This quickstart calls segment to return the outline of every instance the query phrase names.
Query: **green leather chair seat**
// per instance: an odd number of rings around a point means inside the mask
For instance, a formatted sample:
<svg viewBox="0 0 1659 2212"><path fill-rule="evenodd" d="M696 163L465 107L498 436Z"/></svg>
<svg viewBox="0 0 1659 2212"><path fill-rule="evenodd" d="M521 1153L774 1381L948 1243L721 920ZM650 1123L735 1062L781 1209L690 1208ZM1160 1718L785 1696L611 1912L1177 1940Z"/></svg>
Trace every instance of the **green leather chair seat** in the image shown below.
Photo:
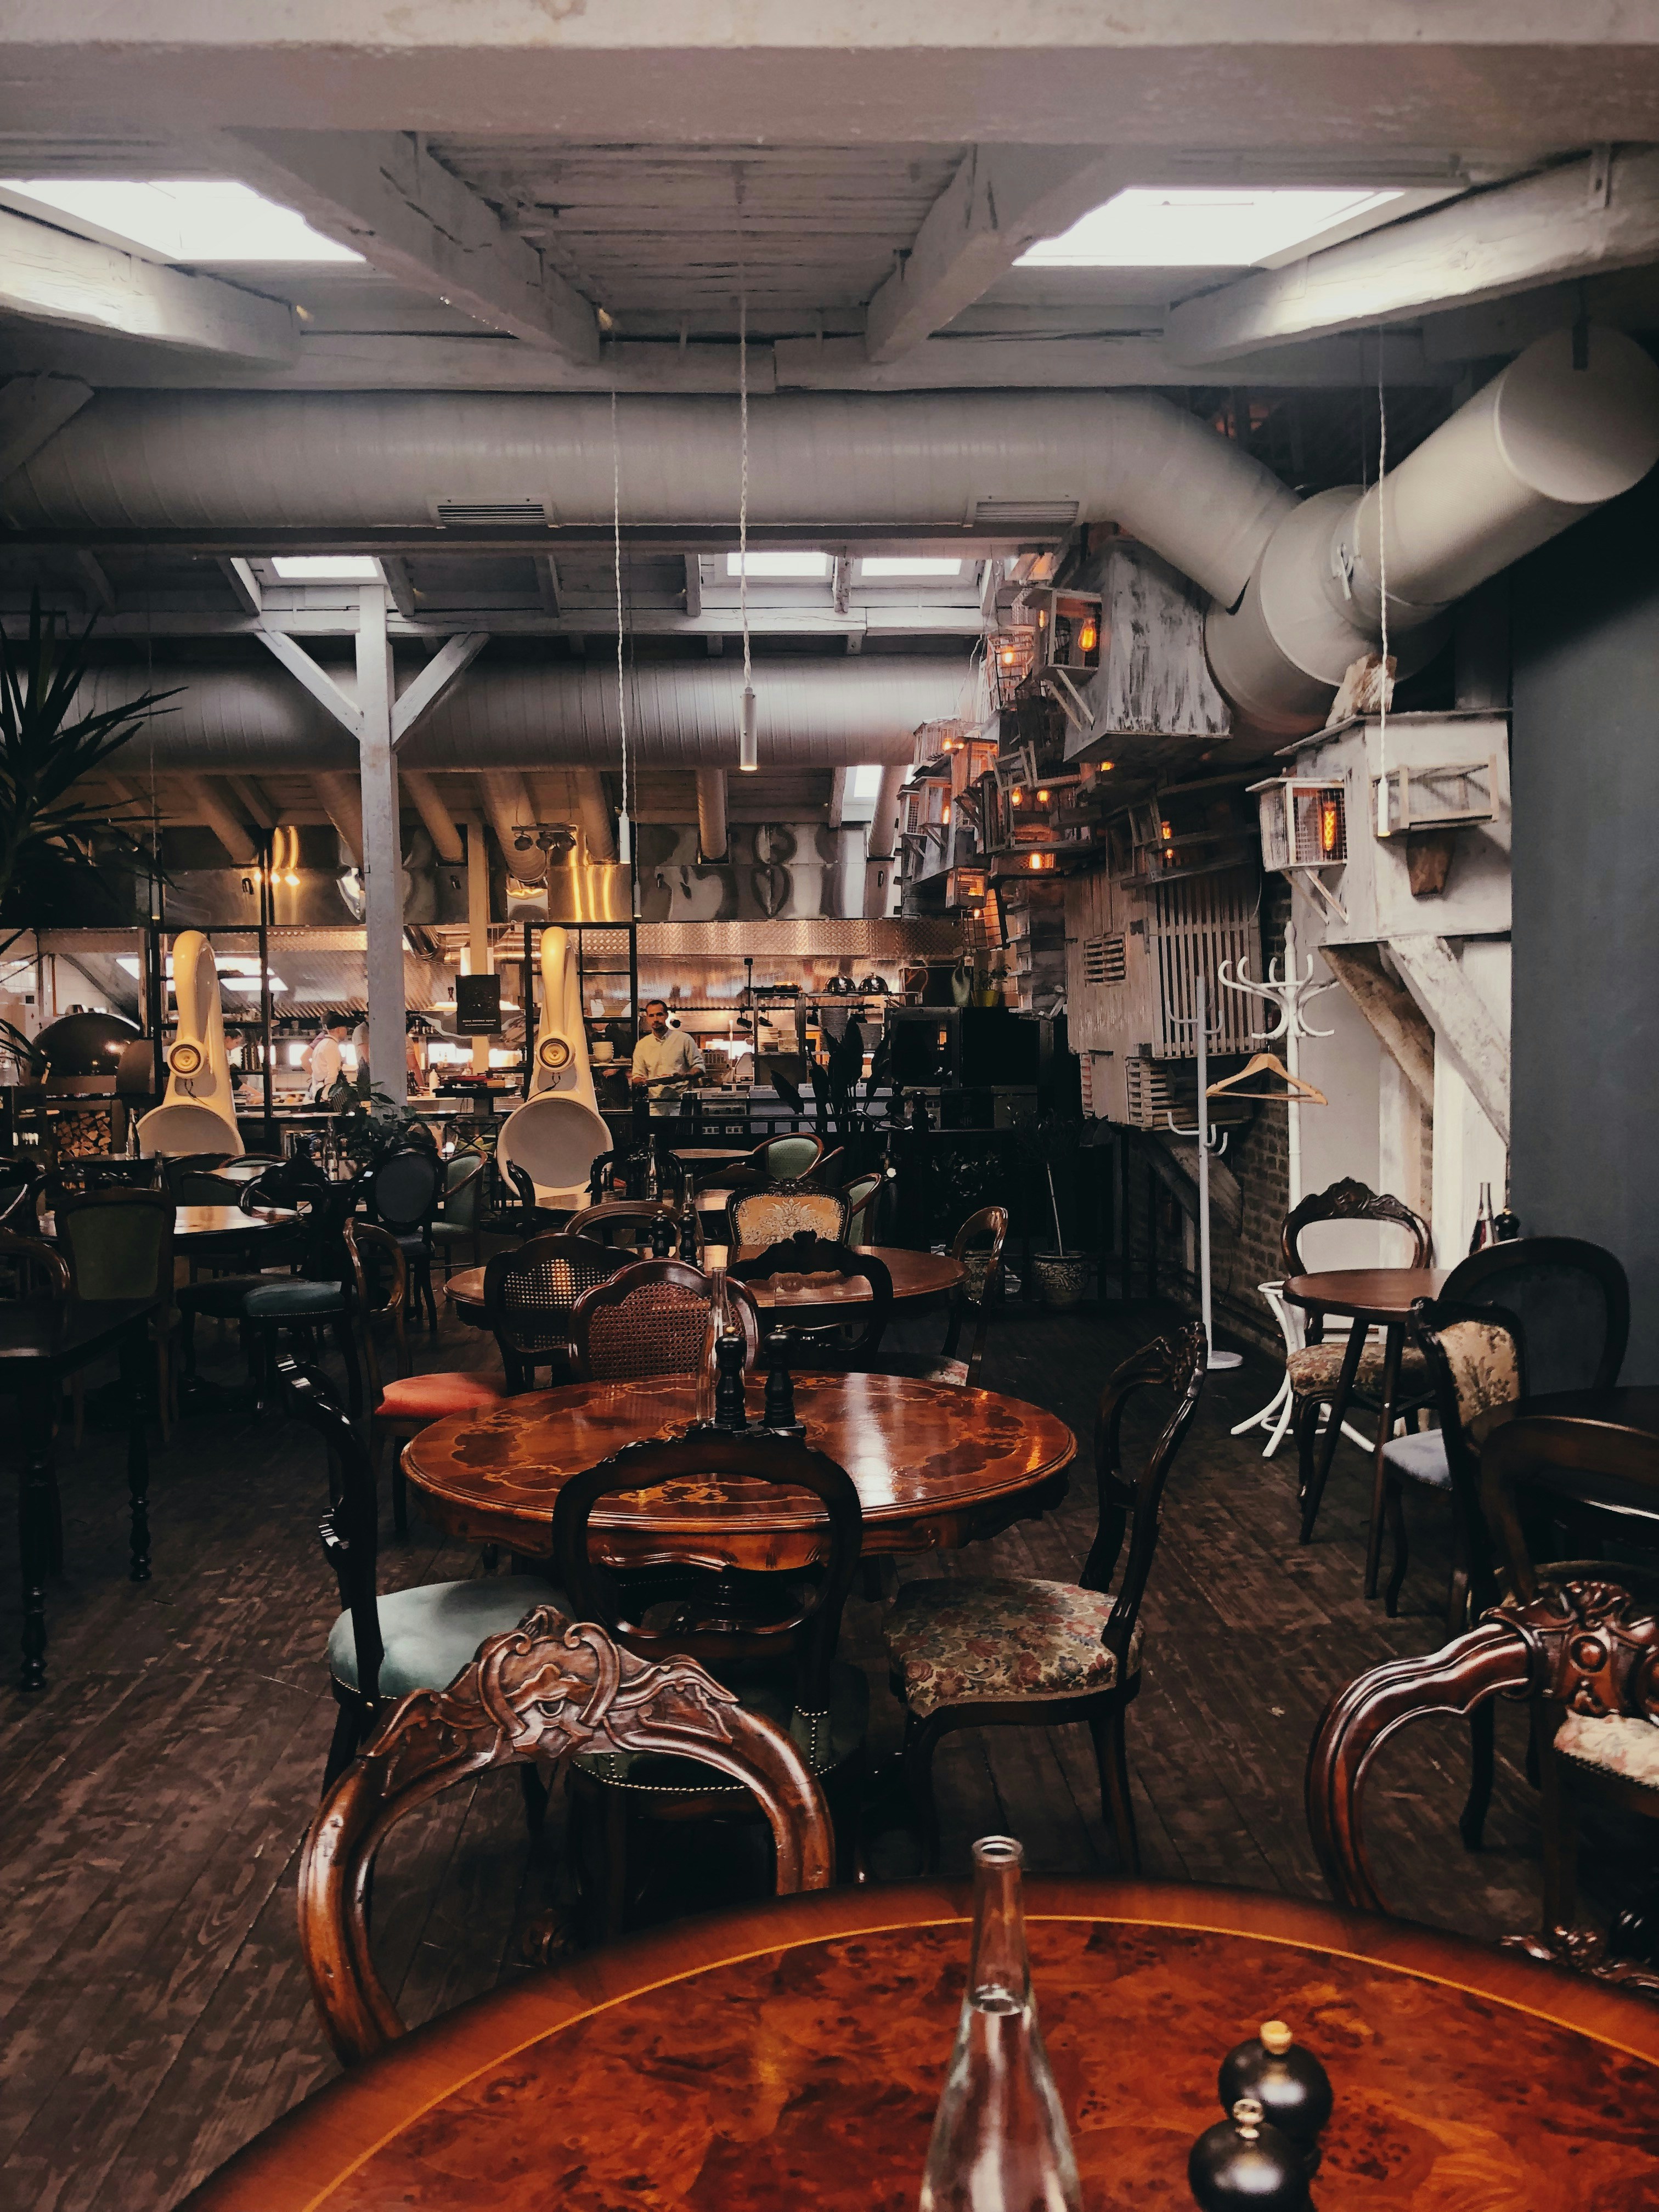
<svg viewBox="0 0 1659 2212"><path fill-rule="evenodd" d="M345 1312L343 1284L295 1279L267 1282L246 1293L241 1310L251 1319L340 1316Z"/></svg>
<svg viewBox="0 0 1659 2212"><path fill-rule="evenodd" d="M535 1606L551 1605L568 1614L568 1601L558 1588L538 1576L513 1574L441 1583L380 1595L378 1609L385 1653L378 1681L382 1700L414 1689L444 1689L472 1658L485 1638L513 1629ZM344 1687L355 1690L358 1685L355 1638L349 1613L341 1613L331 1631L327 1650L331 1675Z"/></svg>
<svg viewBox="0 0 1659 2212"><path fill-rule="evenodd" d="M429 1225L429 1233L434 1243L441 1245L469 1242L479 1233L476 1224L437 1218Z"/></svg>
<svg viewBox="0 0 1659 2212"><path fill-rule="evenodd" d="M828 1714L813 1723L793 1709L793 1689L787 1685L744 1683L740 1698L746 1709L761 1714L789 1733L817 1775L825 1775L842 1765L858 1751L867 1730L869 1681L861 1668L837 1660L830 1668ZM750 1794L740 1785L689 1759L653 1753L577 1754L574 1765L604 1785L647 1793L665 1792L701 1796L723 1792L735 1799Z"/></svg>
<svg viewBox="0 0 1659 2212"><path fill-rule="evenodd" d="M180 1310L218 1318L240 1319L244 1313L244 1302L250 1293L262 1288L288 1286L271 1277L262 1275L234 1275L202 1279L193 1284L179 1285L173 1295Z"/></svg>

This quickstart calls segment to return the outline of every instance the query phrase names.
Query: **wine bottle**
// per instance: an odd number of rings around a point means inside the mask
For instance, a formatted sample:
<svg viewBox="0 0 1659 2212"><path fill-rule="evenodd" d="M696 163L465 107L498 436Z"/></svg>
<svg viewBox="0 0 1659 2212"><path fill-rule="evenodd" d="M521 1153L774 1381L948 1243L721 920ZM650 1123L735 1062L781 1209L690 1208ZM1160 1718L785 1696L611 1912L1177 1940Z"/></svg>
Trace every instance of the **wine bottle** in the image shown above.
<svg viewBox="0 0 1659 2212"><path fill-rule="evenodd" d="M1022 1846L1013 1838L991 1836L974 1844L975 1899L969 1977L946 2082L937 2112L921 2186L920 2212L1081 2212L1081 2197L1069 2135L1043 2047L1031 1986L1021 1893Z"/></svg>
<svg viewBox="0 0 1659 2212"><path fill-rule="evenodd" d="M1512 1206L1510 1173L1506 1166L1504 1206L1494 1218L1494 1235L1496 1242L1510 1242L1519 1238L1521 1232L1520 1221Z"/></svg>
<svg viewBox="0 0 1659 2212"><path fill-rule="evenodd" d="M1483 1182L1480 1187L1480 1200L1476 1220L1468 1249L1471 1255L1496 1242L1490 1182Z"/></svg>

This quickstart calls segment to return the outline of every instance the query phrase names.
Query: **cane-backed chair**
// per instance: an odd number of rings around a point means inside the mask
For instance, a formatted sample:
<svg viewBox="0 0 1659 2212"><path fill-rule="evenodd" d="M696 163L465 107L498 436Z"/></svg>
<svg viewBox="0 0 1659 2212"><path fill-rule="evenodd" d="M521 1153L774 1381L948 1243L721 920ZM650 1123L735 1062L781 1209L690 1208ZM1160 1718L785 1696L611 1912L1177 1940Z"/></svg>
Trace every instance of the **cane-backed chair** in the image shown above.
<svg viewBox="0 0 1659 2212"><path fill-rule="evenodd" d="M1500 1695L1527 1695L1547 1720L1541 1753L1544 1901L1542 1933L1522 1942L1532 1955L1583 1968L1659 1996L1659 1973L1621 1964L1575 1921L1574 1832L1567 1784L1592 1778L1627 1809L1659 1820L1659 1624L1652 1583L1642 1596L1616 1583L1573 1579L1504 1600L1474 1628L1431 1654L1382 1663L1340 1690L1325 1709L1310 1747L1305 1784L1307 1817L1314 1845L1333 1893L1344 1906L1370 1911L1388 1911L1370 1865L1362 1829L1363 1790L1373 1757L1396 1730L1426 1714L1472 1714ZM1659 1464L1659 1438L1645 1441Z"/></svg>
<svg viewBox="0 0 1659 2212"><path fill-rule="evenodd" d="M709 1276L678 1261L635 1261L581 1294L572 1316L572 1373L578 1381L617 1381L700 1376L712 1362L714 1285ZM727 1310L744 1337L744 1369L753 1370L761 1334L757 1310L741 1284L727 1281Z"/></svg>
<svg viewBox="0 0 1659 2212"><path fill-rule="evenodd" d="M747 1285L792 1277L832 1279L836 1282L864 1282L866 1293L843 1322L825 1324L820 1318L803 1328L793 1323L787 1306L771 1308L769 1325L788 1328L799 1348L795 1364L867 1371L874 1365L893 1308L891 1273L879 1257L800 1231L756 1255L727 1261L727 1282Z"/></svg>
<svg viewBox="0 0 1659 2212"><path fill-rule="evenodd" d="M496 1254L485 1267L484 1310L501 1353L504 1372L514 1390L537 1388L539 1370L548 1369L550 1384L556 1386L572 1379L572 1319L578 1299L586 1291L635 1261L630 1250L566 1233L548 1233L533 1237L513 1251Z"/></svg>
<svg viewBox="0 0 1659 2212"><path fill-rule="evenodd" d="M867 1681L860 1668L835 1658L843 1607L862 1545L862 1515L857 1489L844 1468L799 1440L768 1434L732 1435L706 1428L679 1437L642 1440L562 1484L554 1513L555 1567L577 1618L597 1622L641 1661L701 1660L739 1697L744 1709L763 1716L794 1741L813 1776L832 1794L852 1782L867 1723ZM807 1574L724 1572L694 1559L682 1564L670 1595L655 1577L611 1572L589 1551L589 1516L600 1500L688 1478L811 1492L821 1502L829 1526L817 1560ZM606 1808L606 1932L619 1933L629 1903L627 1852L635 1817L668 1820L747 1815L741 1790L708 1772L701 1758L596 1750L576 1756L573 1802Z"/></svg>
<svg viewBox="0 0 1659 2212"><path fill-rule="evenodd" d="M989 1311L1000 1293L1002 1255L1010 1224L1007 1211L999 1206L979 1209L963 1224L952 1243L951 1255L963 1269L963 1278L951 1292L945 1342L939 1354L884 1354L882 1371L948 1386L978 1388L984 1353Z"/></svg>
<svg viewBox="0 0 1659 2212"><path fill-rule="evenodd" d="M397 1820L446 1787L498 1766L567 1760L577 1751L605 1757L691 1760L752 1798L772 1834L778 1895L828 1887L835 1855L826 1802L809 1766L788 1736L714 1680L694 1659L673 1657L653 1664L638 1658L588 1620L577 1626L551 1604L538 1606L504 1632L492 1632L447 1686L418 1690L395 1705L320 1806L306 1841L299 1881L300 1938L319 2014L337 2055L349 2066L373 2056L404 2031L393 2002L374 1972L367 1913L370 1873L376 1853Z"/></svg>
<svg viewBox="0 0 1659 2212"><path fill-rule="evenodd" d="M831 1243L845 1243L849 1205L842 1194L818 1188L807 1182L777 1182L759 1190L739 1192L732 1197L728 1210L734 1243L740 1247L763 1248L779 1243L803 1231Z"/></svg>
<svg viewBox="0 0 1659 2212"><path fill-rule="evenodd" d="M1129 1790L1125 1729L1127 1711L1141 1687L1142 1643L1139 1611L1156 1551L1163 1495L1177 1452L1196 1410L1206 1371L1207 1346L1202 1328L1194 1323L1145 1347L1120 1365L1105 1385L1097 1412L1094 1447L1100 1516L1095 1539L1077 1585L1022 1577L939 1577L905 1583L887 1615L884 1632L894 1690L905 1708L904 1769L922 1832L925 1871L937 1863L939 1826L931 1784L933 1752L945 1734L964 1728L1087 1722L1093 1739L1105 1818L1115 1833L1123 1875L1139 1873L1139 1850ZM1127 1475L1121 1468L1122 1416L1134 1395L1150 1387L1171 1395L1174 1404L1140 1472ZM1115 1596L1109 1586L1121 1559L1123 1566Z"/></svg>

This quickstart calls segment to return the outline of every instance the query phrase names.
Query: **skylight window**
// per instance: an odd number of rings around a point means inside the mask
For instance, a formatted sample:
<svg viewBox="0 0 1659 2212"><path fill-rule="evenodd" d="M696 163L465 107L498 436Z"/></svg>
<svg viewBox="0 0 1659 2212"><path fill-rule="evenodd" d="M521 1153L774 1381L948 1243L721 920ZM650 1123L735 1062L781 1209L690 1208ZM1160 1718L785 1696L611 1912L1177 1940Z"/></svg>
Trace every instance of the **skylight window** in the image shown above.
<svg viewBox="0 0 1659 2212"><path fill-rule="evenodd" d="M961 559L939 557L874 556L863 558L860 568L862 577L872 580L891 579L941 579L959 577L963 565Z"/></svg>
<svg viewBox="0 0 1659 2212"><path fill-rule="evenodd" d="M878 794L883 769L879 765L860 764L850 769L846 795L853 800L874 799Z"/></svg>
<svg viewBox="0 0 1659 2212"><path fill-rule="evenodd" d="M263 263L362 262L361 254L313 229L299 212L267 199L246 185L232 179L146 180L0 179L0 189L28 198L43 207L81 220L170 261Z"/></svg>
<svg viewBox="0 0 1659 2212"><path fill-rule="evenodd" d="M374 557L342 555L323 555L308 556L275 556L271 564L278 579L286 581L319 582L380 581L382 572Z"/></svg>
<svg viewBox="0 0 1659 2212"><path fill-rule="evenodd" d="M1123 191L1057 237L1040 241L1019 258L1018 265L1077 268L1255 266L1297 247L1310 248L1330 232L1364 227L1364 219L1401 198L1398 191L1351 188L1254 190L1133 188Z"/></svg>
<svg viewBox="0 0 1659 2212"><path fill-rule="evenodd" d="M755 551L742 555L730 552L726 556L726 574L730 578L811 580L826 580L830 574L830 556L823 551Z"/></svg>

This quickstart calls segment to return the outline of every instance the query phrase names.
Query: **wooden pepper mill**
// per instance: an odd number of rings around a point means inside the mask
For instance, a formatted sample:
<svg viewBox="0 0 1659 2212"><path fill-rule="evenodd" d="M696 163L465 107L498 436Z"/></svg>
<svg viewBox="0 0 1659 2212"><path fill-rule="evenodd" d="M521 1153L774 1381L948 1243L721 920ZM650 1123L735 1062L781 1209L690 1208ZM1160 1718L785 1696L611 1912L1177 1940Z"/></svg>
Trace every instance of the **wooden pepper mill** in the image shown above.
<svg viewBox="0 0 1659 2212"><path fill-rule="evenodd" d="M650 1231L653 1258L661 1260L673 1257L675 1249L675 1229L672 1217L665 1211L653 1220Z"/></svg>
<svg viewBox="0 0 1659 2212"><path fill-rule="evenodd" d="M722 1332L715 1344L715 1359L718 1375L715 1391L714 1424L716 1428L733 1433L743 1433L748 1429L744 1380L744 1339L740 1332Z"/></svg>
<svg viewBox="0 0 1659 2212"><path fill-rule="evenodd" d="M762 1425L771 1433L799 1437L805 1436L805 1425L796 1417L790 1361L793 1346L792 1333L783 1328L775 1328L767 1336L765 1345L768 1368Z"/></svg>
<svg viewBox="0 0 1659 2212"><path fill-rule="evenodd" d="M1237 2102L1231 2118L1206 2130L1193 2145L1188 2161L1188 2182L1192 2196L1203 2212L1309 2212L1308 2186L1301 2147L1264 2119L1262 2106L1247 2096Z"/></svg>
<svg viewBox="0 0 1659 2212"><path fill-rule="evenodd" d="M1267 2123L1293 2141L1304 2153L1305 2172L1310 2181L1321 2164L1318 2138L1333 2110L1333 2089L1322 2064L1310 2052L1295 2044L1291 2029L1281 2021L1263 2022L1257 2038L1246 2040L1227 2054L1219 2069L1218 2087L1223 2111L1231 2112L1242 2097L1260 2103Z"/></svg>

